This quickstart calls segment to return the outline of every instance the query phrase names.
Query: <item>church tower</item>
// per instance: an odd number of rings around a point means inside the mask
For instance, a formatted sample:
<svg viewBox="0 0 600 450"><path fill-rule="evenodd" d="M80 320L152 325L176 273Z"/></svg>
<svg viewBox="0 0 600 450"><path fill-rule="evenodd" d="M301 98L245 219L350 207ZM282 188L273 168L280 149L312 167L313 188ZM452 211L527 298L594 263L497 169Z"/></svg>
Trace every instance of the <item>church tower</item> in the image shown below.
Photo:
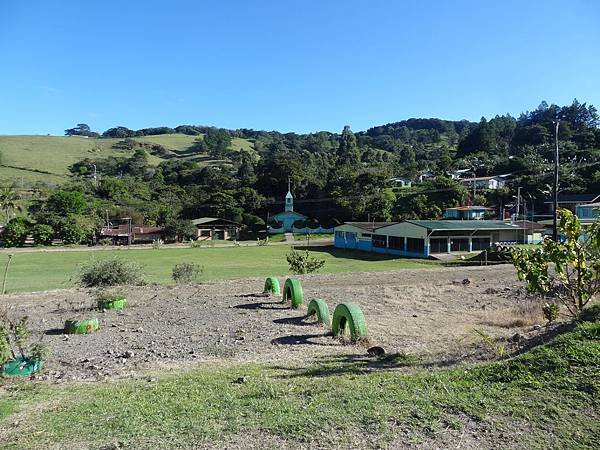
<svg viewBox="0 0 600 450"><path fill-rule="evenodd" d="M285 212L293 212L293 196L291 192L291 185L289 177L288 180L288 191L285 198Z"/></svg>

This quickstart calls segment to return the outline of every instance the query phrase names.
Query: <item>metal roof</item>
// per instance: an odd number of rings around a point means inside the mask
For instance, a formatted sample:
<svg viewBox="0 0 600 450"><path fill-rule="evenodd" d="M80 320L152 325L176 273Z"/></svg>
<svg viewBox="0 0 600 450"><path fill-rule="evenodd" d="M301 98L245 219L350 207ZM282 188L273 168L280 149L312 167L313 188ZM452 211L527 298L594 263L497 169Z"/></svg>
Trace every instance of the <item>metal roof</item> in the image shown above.
<svg viewBox="0 0 600 450"><path fill-rule="evenodd" d="M354 226L354 227L362 229L366 231L370 231L387 226L393 225L398 223L400 222L346 222L343 224Z"/></svg>
<svg viewBox="0 0 600 450"><path fill-rule="evenodd" d="M524 229L520 226L516 226L502 221L482 220L407 220L404 222L413 224L427 229L431 231L440 230L507 230Z"/></svg>
<svg viewBox="0 0 600 450"><path fill-rule="evenodd" d="M218 222L222 224L228 224L235 225L239 226L240 224L236 222L225 219L220 218L205 217L192 220L193 225L200 225L209 223L214 222Z"/></svg>
<svg viewBox="0 0 600 450"><path fill-rule="evenodd" d="M591 203L596 201L600 198L600 194L594 193L581 193L577 194L558 194L558 203ZM545 204L549 204L553 202L551 199L544 202Z"/></svg>

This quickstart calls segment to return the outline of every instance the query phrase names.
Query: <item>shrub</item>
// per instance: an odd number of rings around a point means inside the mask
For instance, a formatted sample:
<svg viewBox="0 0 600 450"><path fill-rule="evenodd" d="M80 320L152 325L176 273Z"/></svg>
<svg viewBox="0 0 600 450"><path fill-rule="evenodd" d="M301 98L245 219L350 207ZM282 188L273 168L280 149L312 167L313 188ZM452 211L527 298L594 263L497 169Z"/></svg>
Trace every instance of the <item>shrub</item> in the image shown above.
<svg viewBox="0 0 600 450"><path fill-rule="evenodd" d="M10 220L6 226L2 235L2 239L5 247L23 247L25 243L27 237L28 231L28 227L26 221L22 218L15 218Z"/></svg>
<svg viewBox="0 0 600 450"><path fill-rule="evenodd" d="M83 287L101 287L131 284L132 285L138 285L143 284L143 275L142 268L136 263L116 256L109 258L96 260L92 260L82 266L76 276L77 283Z"/></svg>
<svg viewBox="0 0 600 450"><path fill-rule="evenodd" d="M198 277L203 273L203 267L197 264L193 263L181 263L175 265L172 270L172 277L175 282L180 283L189 283L198 279Z"/></svg>
<svg viewBox="0 0 600 450"><path fill-rule="evenodd" d="M543 241L542 248L534 251L518 248L513 251L512 255L514 264L517 270L519 279L527 282L527 291L545 296L552 292L566 308L573 317L577 317L588 303L600 292L600 222L596 221L583 233L579 219L568 210L562 208L558 213L560 220L558 226L560 235L565 238L557 242L547 238Z"/></svg>
<svg viewBox="0 0 600 450"><path fill-rule="evenodd" d="M542 308L543 313L545 318L548 322L548 324L550 324L555 321L558 317L559 313L559 308L557 304L553 303L545 303Z"/></svg>
<svg viewBox="0 0 600 450"><path fill-rule="evenodd" d="M10 360L12 356L12 353L9 341L10 336L9 332L9 328L4 320L0 320L0 366Z"/></svg>
<svg viewBox="0 0 600 450"><path fill-rule="evenodd" d="M306 274L316 272L324 266L326 260L310 256L310 255L307 249L304 253L292 249L287 255L287 259L289 266L291 272L295 274Z"/></svg>
<svg viewBox="0 0 600 450"><path fill-rule="evenodd" d="M88 235L88 230L75 222L69 222L62 226L59 232L60 237L64 245L74 245L79 244L85 240Z"/></svg>
<svg viewBox="0 0 600 450"><path fill-rule="evenodd" d="M32 234L35 245L44 246L48 246L52 244L52 240L53 238L54 232L53 228L49 225L45 224L36 224L32 230Z"/></svg>

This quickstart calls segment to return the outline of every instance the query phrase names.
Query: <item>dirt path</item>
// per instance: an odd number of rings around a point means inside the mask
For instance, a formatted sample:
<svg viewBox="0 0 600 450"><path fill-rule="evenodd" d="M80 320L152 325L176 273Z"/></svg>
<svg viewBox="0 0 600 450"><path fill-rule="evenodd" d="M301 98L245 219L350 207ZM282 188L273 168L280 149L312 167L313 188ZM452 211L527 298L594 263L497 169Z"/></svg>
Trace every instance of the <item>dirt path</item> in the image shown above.
<svg viewBox="0 0 600 450"><path fill-rule="evenodd" d="M60 381L74 379L96 379L134 375L163 368L180 368L214 362L266 362L293 367L337 355L365 355L365 345L345 345L329 336L321 326L302 320L305 310L295 311L279 303L280 299L251 296L262 291L263 279L245 279L201 285L135 287L126 289L131 305L122 312L90 312L101 320L101 331L88 335L63 335L64 320L74 315L73 308L91 307L94 299L88 290L60 290L38 293L7 295L3 301L11 317L28 314L34 338L47 342L52 354L42 378ZM536 304L526 298L511 265L490 267L444 268L387 272L310 275L301 277L306 301L317 296L327 300L331 312L339 302L352 302L361 305L368 323L370 345L382 345L388 353L398 352L417 355L425 360L443 365L476 357L474 328L493 336L506 338L530 330L534 320L540 319ZM527 319L533 310L536 319ZM467 277L471 283L462 284Z"/></svg>

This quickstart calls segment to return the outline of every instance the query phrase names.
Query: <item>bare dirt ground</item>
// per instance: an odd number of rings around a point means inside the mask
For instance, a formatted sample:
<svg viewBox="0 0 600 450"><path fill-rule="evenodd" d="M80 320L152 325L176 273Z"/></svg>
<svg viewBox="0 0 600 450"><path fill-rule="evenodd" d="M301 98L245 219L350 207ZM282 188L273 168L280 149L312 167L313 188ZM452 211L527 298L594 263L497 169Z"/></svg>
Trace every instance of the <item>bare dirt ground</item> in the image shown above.
<svg viewBox="0 0 600 450"><path fill-rule="evenodd" d="M40 339L48 345L51 354L44 371L38 378L56 381L89 380L150 374L155 371L224 363L250 362L267 363L293 367L336 356L363 357L369 345L380 345L389 353L415 354L425 365L433 367L452 365L493 356L494 351L473 329L515 346L539 332L535 322L541 322L540 304L525 295L522 284L517 282L513 266L444 268L372 273L329 274L301 276L306 304L310 298L320 297L326 300L332 313L336 305L343 302L358 303L363 310L369 327L369 342L351 345L333 338L321 325L303 319L306 309L294 310L280 303L280 298L254 296L262 291L264 279L248 279L196 285L127 287L129 306L121 312L87 311L84 316L99 317L101 329L90 335L64 335L63 328L65 320L78 314L73 309L92 307L95 291L78 289L7 295L3 300L3 306L11 317L28 315L33 339Z"/></svg>

